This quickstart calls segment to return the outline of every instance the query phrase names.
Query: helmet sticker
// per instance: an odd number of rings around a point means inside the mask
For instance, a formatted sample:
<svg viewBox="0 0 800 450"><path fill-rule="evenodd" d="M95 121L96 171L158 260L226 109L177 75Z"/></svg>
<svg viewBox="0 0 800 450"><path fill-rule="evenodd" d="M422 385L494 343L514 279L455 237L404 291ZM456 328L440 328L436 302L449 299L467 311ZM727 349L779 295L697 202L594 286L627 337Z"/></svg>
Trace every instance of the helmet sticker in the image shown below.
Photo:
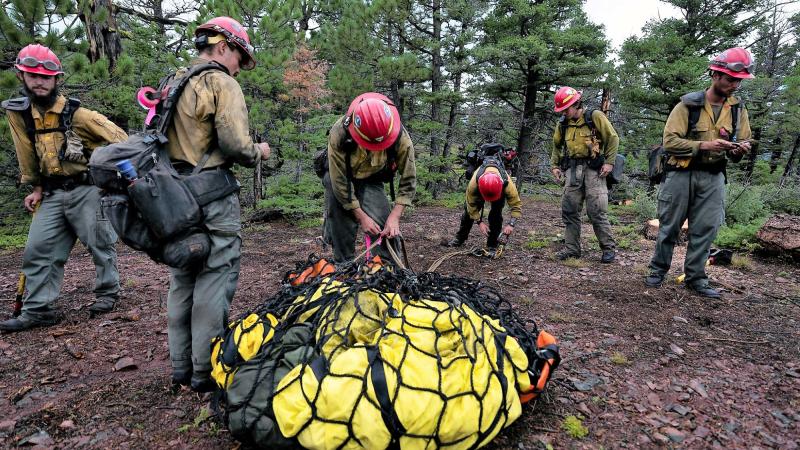
<svg viewBox="0 0 800 450"><path fill-rule="evenodd" d="M362 121L360 116L358 115L354 115L354 121L355 127L360 128L361 128Z"/></svg>

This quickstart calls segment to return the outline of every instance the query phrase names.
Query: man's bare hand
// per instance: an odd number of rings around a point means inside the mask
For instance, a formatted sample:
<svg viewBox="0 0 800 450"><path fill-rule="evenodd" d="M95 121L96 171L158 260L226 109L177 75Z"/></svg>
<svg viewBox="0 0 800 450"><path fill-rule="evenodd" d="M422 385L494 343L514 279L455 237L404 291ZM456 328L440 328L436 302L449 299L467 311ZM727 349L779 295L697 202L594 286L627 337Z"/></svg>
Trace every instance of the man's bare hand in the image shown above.
<svg viewBox="0 0 800 450"><path fill-rule="evenodd" d="M734 143L721 139L717 139L710 141L705 141L700 144L700 151L726 151L734 149L736 147Z"/></svg>
<svg viewBox="0 0 800 450"><path fill-rule="evenodd" d="M258 146L261 153L261 159L263 160L267 160L271 154L271 150L269 144L265 142L260 143L256 144Z"/></svg>
<svg viewBox="0 0 800 450"><path fill-rule="evenodd" d="M559 168L553 168L551 171L556 181L560 183L562 180L563 173L562 172Z"/></svg>
<svg viewBox="0 0 800 450"><path fill-rule="evenodd" d="M41 187L36 187L32 193L25 197L24 202L24 206L28 212L35 212L37 206L41 201L43 197L42 191Z"/></svg>
<svg viewBox="0 0 800 450"><path fill-rule="evenodd" d="M599 177L605 177L611 173L613 169L613 165L611 164L603 164L599 172Z"/></svg>

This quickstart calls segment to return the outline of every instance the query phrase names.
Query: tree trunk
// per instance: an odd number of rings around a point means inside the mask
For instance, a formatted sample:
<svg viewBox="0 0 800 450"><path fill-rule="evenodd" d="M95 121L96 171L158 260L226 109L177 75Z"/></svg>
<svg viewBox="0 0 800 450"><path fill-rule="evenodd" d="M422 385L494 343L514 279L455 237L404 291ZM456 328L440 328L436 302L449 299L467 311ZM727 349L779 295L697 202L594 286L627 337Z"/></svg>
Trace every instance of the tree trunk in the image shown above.
<svg viewBox="0 0 800 450"><path fill-rule="evenodd" d="M259 162L255 167L254 171L253 182L253 194L254 208L257 209L259 201L262 199L263 186L262 169L262 164Z"/></svg>
<svg viewBox="0 0 800 450"><path fill-rule="evenodd" d="M535 175L539 162L537 157L533 153L533 147L532 142L534 123L534 118L536 103L536 96L539 86L538 72L535 69L537 63L533 58L529 58L527 63L525 97L519 136L517 146L520 157L521 173L526 173L530 175Z"/></svg>
<svg viewBox="0 0 800 450"><path fill-rule="evenodd" d="M784 181L791 172L793 162L795 158L800 147L800 133L796 137L792 150L787 161L786 166L782 175L781 180L781 186ZM798 168L800 168L800 164L798 164Z"/></svg>
<svg viewBox="0 0 800 450"><path fill-rule="evenodd" d="M745 168L745 180L751 180L752 176L759 146L759 141L761 137L762 132L762 128L761 126L753 128L753 133L752 133L754 142L751 148Z"/></svg>
<svg viewBox="0 0 800 450"><path fill-rule="evenodd" d="M601 110L606 116L610 118L611 98L611 93L610 89L604 87L602 93Z"/></svg>
<svg viewBox="0 0 800 450"><path fill-rule="evenodd" d="M84 10L80 15L80 19L83 23L86 31L86 38L89 46L88 53L88 57L93 64L103 58L108 60L109 68L109 72L113 72L118 58L122 51L121 41L117 29L116 19L113 13L113 6L110 0L90 0L88 11Z"/></svg>
<svg viewBox="0 0 800 450"><path fill-rule="evenodd" d="M771 174L775 172L780 162L782 156L783 150L782 146L783 144L782 135L779 133L772 144L772 150L770 160L770 172Z"/></svg>
<svg viewBox="0 0 800 450"><path fill-rule="evenodd" d="M440 119L441 101L439 95L442 89L442 68L443 64L440 46L442 30L441 4L441 0L433 0L432 5L433 45L432 54L431 91L432 95L431 108L431 121L434 125L430 139L432 156L447 156L440 153L438 131L435 126L440 124ZM432 194L434 199L438 198L440 188L439 183L434 183ZM446 164L440 162L435 169L440 173L446 172Z"/></svg>

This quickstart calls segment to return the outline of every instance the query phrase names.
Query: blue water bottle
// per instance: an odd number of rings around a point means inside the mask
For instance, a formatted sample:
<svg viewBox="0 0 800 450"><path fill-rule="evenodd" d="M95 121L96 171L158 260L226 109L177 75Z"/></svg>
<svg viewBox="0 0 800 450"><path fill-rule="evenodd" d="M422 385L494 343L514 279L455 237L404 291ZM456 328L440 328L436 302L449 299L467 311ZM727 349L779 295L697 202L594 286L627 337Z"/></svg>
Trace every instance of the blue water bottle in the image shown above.
<svg viewBox="0 0 800 450"><path fill-rule="evenodd" d="M136 170L132 164L129 159L125 159L116 163L117 168L125 179L131 182L135 181L138 177Z"/></svg>

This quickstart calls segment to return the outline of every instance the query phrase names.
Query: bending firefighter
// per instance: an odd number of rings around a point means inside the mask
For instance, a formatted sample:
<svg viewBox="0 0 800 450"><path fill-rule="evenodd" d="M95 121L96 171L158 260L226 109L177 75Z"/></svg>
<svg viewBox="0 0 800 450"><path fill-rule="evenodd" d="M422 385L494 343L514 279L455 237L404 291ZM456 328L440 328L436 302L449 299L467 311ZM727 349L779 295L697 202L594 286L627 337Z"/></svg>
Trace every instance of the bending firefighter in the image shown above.
<svg viewBox="0 0 800 450"><path fill-rule="evenodd" d="M514 182L507 173L502 163L498 158L490 156L485 158L482 164L475 172L468 183L464 208L459 229L454 238L444 245L451 247L462 246L468 237L474 222L477 221L482 234L487 237L485 253L495 257L501 232L508 238L513 231L517 220L522 217L521 200ZM507 202L511 211L511 218L507 225L503 226L503 220L502 211ZM484 219L484 207L487 202L491 204L488 216L488 225Z"/></svg>
<svg viewBox="0 0 800 450"><path fill-rule="evenodd" d="M100 212L100 190L93 185L87 169L88 157L96 147L128 139L126 133L101 114L81 107L78 99L67 99L58 92L58 77L64 73L59 59L49 48L32 43L21 50L16 60L17 77L22 83L24 96L3 102L2 107L6 110L20 168L21 182L32 185L34 191L24 199L25 209L34 213L23 257L23 272L26 277L27 294L24 298L20 317L0 322L0 330L8 332L55 324L60 318L55 303L60 291L64 275L64 265L77 238L90 250L96 269L95 293L96 301L88 308L92 314L112 311L118 296L119 282L114 245L117 237L108 221Z"/></svg>
<svg viewBox="0 0 800 450"><path fill-rule="evenodd" d="M248 112L240 85L234 78L242 69L248 70L254 67L253 51L246 30L236 21L228 17L217 17L197 28L194 41L199 54L190 66L216 63L216 68L204 71L190 79L177 104L173 122L167 130L169 157L180 174L190 175L198 165L202 168L201 174L212 172L221 177L233 176L229 168L236 163L250 168L269 156L270 150L266 143L254 144L249 135ZM241 222L238 192L233 192L204 205L202 226L210 236L210 252L200 268L171 268L170 288L168 298L168 337L174 384L190 385L193 390L203 392L215 389L215 383L211 380L210 345L212 339L225 330L230 306L238 283L241 251ZM176 77L186 76L190 69L176 73Z"/></svg>
<svg viewBox="0 0 800 450"><path fill-rule="evenodd" d="M411 205L416 190L416 173L414 149L410 136L401 123L399 112L393 102L385 96L377 93L365 93L353 100L345 116L335 122L329 133L327 153L327 172L320 171L325 189L326 217L324 228L325 241L332 246L334 259L337 264L352 260L355 252L355 242L359 226L373 240L380 238L394 238L400 236L399 222L405 207ZM375 252L386 260L390 260L384 242ZM389 183L395 206L391 206L384 189L384 183ZM400 173L396 196L393 180L396 171Z"/></svg>
<svg viewBox="0 0 800 450"><path fill-rule="evenodd" d="M611 234L611 226L607 217L608 201L608 189L606 177L612 172L619 142L618 135L605 115L600 110L584 110L581 100L581 92L565 85L557 91L554 98L555 106L554 111L563 115L553 133L553 147L550 158L551 170L557 181L561 182L566 178L562 201L562 218L565 225L565 249L558 253L558 259L581 258L581 243L580 245L581 222L580 216L585 199L587 212L602 251L601 263L611 263L615 257L616 244Z"/></svg>
<svg viewBox="0 0 800 450"><path fill-rule="evenodd" d="M711 61L709 67L711 85L707 90L685 94L669 115L663 132L663 144L666 155L664 170L665 177L658 191L658 209L660 226L654 255L649 265L650 272L645 281L650 288L660 286L671 265L674 247L684 221L688 219L688 243L684 265L685 287L702 296L716 298L720 296L718 291L710 287L705 267L711 245L724 218L725 174L728 159L738 163L751 148L751 131L747 111L739 100L733 95L743 80L753 78L753 59L749 51L742 48L730 48Z"/></svg>

